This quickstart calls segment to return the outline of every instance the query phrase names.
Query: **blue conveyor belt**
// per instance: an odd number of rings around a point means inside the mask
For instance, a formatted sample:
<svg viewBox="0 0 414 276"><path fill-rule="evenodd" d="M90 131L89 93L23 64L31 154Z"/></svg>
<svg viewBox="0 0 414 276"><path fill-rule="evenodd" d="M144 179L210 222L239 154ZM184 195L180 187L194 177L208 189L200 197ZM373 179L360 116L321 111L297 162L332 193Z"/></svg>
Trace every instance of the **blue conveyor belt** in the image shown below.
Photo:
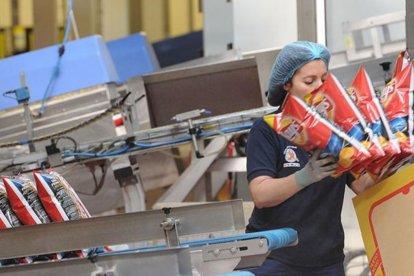
<svg viewBox="0 0 414 276"><path fill-rule="evenodd" d="M297 235L297 231L291 228L281 228L279 229L256 232L237 235L217 238L213 238L180 243L180 246L196 247L201 246L239 241L259 238L263 238L267 240L268 244L269 250L275 250L279 248L294 245L296 244L298 239ZM162 249L166 247L164 244L163 245L159 245L141 248L130 249L126 250L109 252L99 254L99 255L114 254L120 254L128 252L149 250L153 250Z"/></svg>
<svg viewBox="0 0 414 276"><path fill-rule="evenodd" d="M210 244L214 244L232 242L236 241L253 239L258 238L263 238L267 239L269 248L271 251L276 249L294 244L297 240L297 231L291 228L282 228L279 229L264 231L249 233L233 236L224 237L207 239L181 243L181 245L187 245L190 247L201 246Z"/></svg>

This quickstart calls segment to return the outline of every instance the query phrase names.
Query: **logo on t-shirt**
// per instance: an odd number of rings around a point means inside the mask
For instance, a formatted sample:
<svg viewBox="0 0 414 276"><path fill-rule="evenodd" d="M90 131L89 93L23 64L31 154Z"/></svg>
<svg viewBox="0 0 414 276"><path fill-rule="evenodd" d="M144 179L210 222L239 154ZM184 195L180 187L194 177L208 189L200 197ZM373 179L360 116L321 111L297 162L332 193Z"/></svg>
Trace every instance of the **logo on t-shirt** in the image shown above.
<svg viewBox="0 0 414 276"><path fill-rule="evenodd" d="M286 161L283 165L283 167L300 167L299 159L297 157L295 150L298 147L294 146L289 146L284 150L285 160Z"/></svg>

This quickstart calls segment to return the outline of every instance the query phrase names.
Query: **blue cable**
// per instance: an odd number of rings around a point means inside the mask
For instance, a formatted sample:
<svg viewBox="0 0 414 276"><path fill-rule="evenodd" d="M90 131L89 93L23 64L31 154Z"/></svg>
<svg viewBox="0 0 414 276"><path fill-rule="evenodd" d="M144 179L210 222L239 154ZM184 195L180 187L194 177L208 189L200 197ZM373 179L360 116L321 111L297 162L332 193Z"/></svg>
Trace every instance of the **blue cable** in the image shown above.
<svg viewBox="0 0 414 276"><path fill-rule="evenodd" d="M118 155L127 152L130 148L129 146L125 146L125 147L115 151L104 153L91 153L73 152L67 152L63 153L63 157L75 156L82 157L106 157Z"/></svg>
<svg viewBox="0 0 414 276"><path fill-rule="evenodd" d="M138 142L134 142L135 146L142 148L150 148L154 147L167 145L181 142L190 141L191 139L191 137L183 137L181 138L177 138L177 139L164 142L152 143L146 143Z"/></svg>
<svg viewBox="0 0 414 276"><path fill-rule="evenodd" d="M93 153L71 152L64 152L63 157L73 156L84 157L107 157L116 155L124 153L134 148L128 147L130 146L126 146L118 150L106 153ZM146 149L161 146L173 144L183 142L191 141L191 136L187 136L179 138L173 140L162 142L149 143L145 143L137 141L133 142L133 145L136 147ZM253 124L248 124L240 126L224 128L219 130L202 133L199 137L207 137L215 134L219 134L242 130L250 128Z"/></svg>
<svg viewBox="0 0 414 276"><path fill-rule="evenodd" d="M59 52L58 59L53 69L51 77L48 83L44 94L42 99L41 108L39 109L39 113L40 115L44 113L45 109L45 103L50 94L53 89L55 82L59 75L59 71L61 59L64 53L64 48L67 42L68 36L70 31L71 19L72 8L73 4L73 0L68 0L68 11L65 30L64 37L62 44L63 45L59 48Z"/></svg>
<svg viewBox="0 0 414 276"><path fill-rule="evenodd" d="M70 30L71 20L71 15L73 8L73 0L68 0L68 9L67 20L65 30L63 42L64 45L67 41Z"/></svg>
<svg viewBox="0 0 414 276"><path fill-rule="evenodd" d="M231 127L223 128L218 130L214 130L209 132L205 132L200 135L200 137L207 137L216 134L228 133L230 132L243 130L251 128L252 124L247 124L245 125L233 127Z"/></svg>

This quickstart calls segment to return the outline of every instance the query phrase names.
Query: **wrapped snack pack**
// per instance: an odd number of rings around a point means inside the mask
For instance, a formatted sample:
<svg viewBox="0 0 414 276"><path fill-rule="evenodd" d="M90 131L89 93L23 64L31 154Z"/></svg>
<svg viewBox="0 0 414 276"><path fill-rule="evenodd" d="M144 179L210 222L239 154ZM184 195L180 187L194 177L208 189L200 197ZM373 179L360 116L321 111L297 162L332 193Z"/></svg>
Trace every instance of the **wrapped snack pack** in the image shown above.
<svg viewBox="0 0 414 276"><path fill-rule="evenodd" d="M0 216L2 216L2 218L1 222L3 225L8 227L0 227L0 228L4 228L17 227L22 225L22 224L11 207L4 184L0 180ZM6 220L2 219L4 217Z"/></svg>
<svg viewBox="0 0 414 276"><path fill-rule="evenodd" d="M39 197L47 213L52 220L53 221L62 221L75 220L92 217L89 213L70 184L59 174L53 171L47 173L33 172L33 174L37 188ZM77 251L63 253L63 258L74 257L86 257L90 250L75 250Z"/></svg>
<svg viewBox="0 0 414 276"><path fill-rule="evenodd" d="M382 91L381 96L381 103L384 109L385 115L389 122L390 128L399 141L401 152L398 154L393 162L392 169L395 170L411 157L414 153L413 149L414 145L413 128L413 90L414 86L413 77L413 65L410 61L385 87Z"/></svg>
<svg viewBox="0 0 414 276"><path fill-rule="evenodd" d="M379 100L376 96L372 83L365 69L361 66L350 87L347 91L350 96L366 119L375 137L377 138L384 153L384 156L373 160L367 166L367 172L374 178L376 178L384 173L392 162L393 157L400 152L400 149L398 141L391 130Z"/></svg>
<svg viewBox="0 0 414 276"><path fill-rule="evenodd" d="M264 116L264 119L276 132L282 135L287 139L301 147L307 151L312 151L318 148L324 149L324 153L330 154L338 159L338 167L334 175L338 176L344 172L348 171L353 167L370 158L370 153L363 145L353 138L338 129L328 121L322 117L302 100L292 95L288 95L284 103L283 110L280 114Z"/></svg>
<svg viewBox="0 0 414 276"><path fill-rule="evenodd" d="M9 202L5 188L3 182L0 181L0 229L4 229L8 228L17 227L22 225L20 221L12 209ZM30 257L25 257L21 258L8 259L0 260L0 265L2 266L14 264L29 263L32 261Z"/></svg>
<svg viewBox="0 0 414 276"><path fill-rule="evenodd" d="M52 171L46 174L35 172L33 174L35 179L38 192L41 201L50 217L54 221L61 221L74 220L91 217L89 213L70 184L58 173Z"/></svg>
<svg viewBox="0 0 414 276"><path fill-rule="evenodd" d="M374 136L365 119L351 98L333 74L328 74L327 79L320 87L305 97L305 102L309 105L314 107L319 114L350 136L358 141L367 148L370 153L371 157L365 161L365 162L353 167L351 171L358 178L365 170L368 164L373 160L384 156L384 153L380 144L377 136Z"/></svg>
<svg viewBox="0 0 414 276"><path fill-rule="evenodd" d="M404 69L409 62L410 59L406 50L402 50L397 57L394 70L393 77L394 78Z"/></svg>
<svg viewBox="0 0 414 276"><path fill-rule="evenodd" d="M15 178L9 178L5 177L3 180L7 193L12 208L22 223L26 225L31 225L51 222L39 199L34 183L30 179L20 176Z"/></svg>

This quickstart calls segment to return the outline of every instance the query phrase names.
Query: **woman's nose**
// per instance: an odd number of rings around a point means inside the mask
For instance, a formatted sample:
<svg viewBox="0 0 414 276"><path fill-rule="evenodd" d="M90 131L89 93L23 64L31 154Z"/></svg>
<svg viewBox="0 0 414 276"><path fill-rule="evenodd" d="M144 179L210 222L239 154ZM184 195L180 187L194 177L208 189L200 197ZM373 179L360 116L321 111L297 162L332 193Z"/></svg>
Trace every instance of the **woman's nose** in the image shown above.
<svg viewBox="0 0 414 276"><path fill-rule="evenodd" d="M323 80L322 79L318 79L313 83L315 83L315 87L317 88L323 84Z"/></svg>

